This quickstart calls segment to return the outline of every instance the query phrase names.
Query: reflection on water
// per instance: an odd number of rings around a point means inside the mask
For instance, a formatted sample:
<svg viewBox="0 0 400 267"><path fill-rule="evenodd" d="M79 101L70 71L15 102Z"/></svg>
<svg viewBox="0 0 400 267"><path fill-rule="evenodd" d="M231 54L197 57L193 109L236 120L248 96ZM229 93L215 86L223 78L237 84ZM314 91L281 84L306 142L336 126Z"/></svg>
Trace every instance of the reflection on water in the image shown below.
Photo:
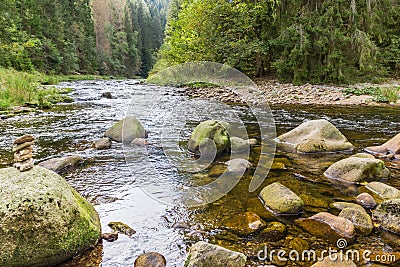
<svg viewBox="0 0 400 267"><path fill-rule="evenodd" d="M264 263L257 260L257 251L267 245L272 249L293 248L296 236L306 240L305 247L316 249L324 249L330 245L305 233L292 224L292 219L276 219L265 211L257 197L262 187L277 181L287 186L306 201L304 217L323 211L329 211L329 203L338 200L350 201L364 189L325 180L322 173L332 163L349 155L348 153L335 153L322 155L299 155L277 150L275 161L285 163L285 170L271 170L262 186L252 194L247 191L255 168L250 169L231 192L219 200L205 206L189 209L160 203L141 189L141 185L154 182L155 177L159 180L156 193L161 196L170 194L171 189L179 197L179 187L208 184L216 179L207 175L207 168L196 175L171 166L192 156L185 152L185 140L198 122L217 116L226 120L242 120L250 136L259 139L257 123L248 108L242 105L229 105L230 113L207 114L207 109L199 116L187 119L177 135L165 136L170 142L163 143L161 125L170 114L171 107L176 107L181 101L190 101L180 93L181 89L139 85L135 80L123 81L94 81L62 83L61 86L75 88L71 96L77 99L75 103L57 106L49 112L17 116L0 122L0 167L9 166L12 160L11 147L13 139L25 133L31 133L37 137L35 158L40 161L56 156L78 154L86 160L81 167L64 175L69 183L94 204L100 216L104 232L110 231L107 225L109 221L124 221L138 232L131 238L121 235L118 240L112 243L105 242L92 253L68 262L66 266L97 266L103 249L102 266L132 266L137 256L144 252L157 251L165 256L169 266L183 266L187 248L198 240L204 240L246 253L249 257L249 266L257 266ZM367 146L380 144L400 131L399 107L342 107L278 106L272 108L278 135L288 131L307 119L325 118L337 126L355 146L357 153ZM149 145L144 153L125 153L122 144L113 143L112 149L99 151L91 149L91 142L101 137L106 130L126 114L132 97L135 102L133 113L145 124L149 132ZM235 215L247 211L255 211L267 221L282 220L288 227L288 238L277 242L269 242L258 235L238 236L226 229L224 223ZM391 251L399 249L377 230L369 236L357 239L352 247ZM392 168L392 176L385 182L400 189L400 173ZM251 148L250 160L256 167L260 154L260 145ZM101 93L111 91L114 99L101 99ZM201 109L206 104L200 100L191 100ZM226 162L230 157L221 157L215 164ZM162 145L171 148L166 154ZM128 165L125 160L126 155L130 158ZM154 176L154 170L158 171L158 176Z"/></svg>

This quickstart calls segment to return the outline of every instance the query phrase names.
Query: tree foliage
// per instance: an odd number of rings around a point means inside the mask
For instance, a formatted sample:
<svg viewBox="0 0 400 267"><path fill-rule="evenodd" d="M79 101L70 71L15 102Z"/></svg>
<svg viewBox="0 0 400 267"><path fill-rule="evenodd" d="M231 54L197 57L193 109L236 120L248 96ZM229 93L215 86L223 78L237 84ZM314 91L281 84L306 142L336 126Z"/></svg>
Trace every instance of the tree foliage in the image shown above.
<svg viewBox="0 0 400 267"><path fill-rule="evenodd" d="M172 65L190 61L207 60L225 63L241 70L249 75L258 77L273 73L284 80L300 83L308 81L315 83L332 82L336 83L356 81L380 77L388 72L399 71L400 29L400 3L396 0L353 0L349 1L339 0L297 0L293 1L283 0L172 0L168 17L165 42L160 52L155 71Z"/></svg>

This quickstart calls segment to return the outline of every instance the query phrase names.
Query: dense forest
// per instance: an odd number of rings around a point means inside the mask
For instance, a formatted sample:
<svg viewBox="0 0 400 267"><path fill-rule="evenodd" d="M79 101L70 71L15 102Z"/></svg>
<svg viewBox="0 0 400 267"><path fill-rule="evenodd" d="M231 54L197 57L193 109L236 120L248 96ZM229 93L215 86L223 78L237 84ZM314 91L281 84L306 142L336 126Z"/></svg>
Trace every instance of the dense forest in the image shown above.
<svg viewBox="0 0 400 267"><path fill-rule="evenodd" d="M398 74L400 69L400 2L396 0L353 0L349 1L337 0L265 0L261 1L249 0L172 0L166 30L166 39L159 55L159 59L155 68L156 71L172 65L190 61L212 61L225 63L240 70L253 77L260 77L272 74L283 80L298 83L308 82L317 83L339 83L370 79L390 74Z"/></svg>
<svg viewBox="0 0 400 267"><path fill-rule="evenodd" d="M165 20L168 0L51 0L1 0L0 7L2 14L0 18L0 66L25 71L35 70L50 74L93 73L127 76L125 77L141 76L145 77L155 61L157 51L163 40Z"/></svg>

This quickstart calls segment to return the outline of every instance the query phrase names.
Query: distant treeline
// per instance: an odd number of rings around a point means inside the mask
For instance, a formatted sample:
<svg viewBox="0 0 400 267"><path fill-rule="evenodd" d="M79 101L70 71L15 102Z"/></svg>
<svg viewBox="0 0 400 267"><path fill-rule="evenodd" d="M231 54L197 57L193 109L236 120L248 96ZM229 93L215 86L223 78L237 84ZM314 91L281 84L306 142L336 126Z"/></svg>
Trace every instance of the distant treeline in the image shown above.
<svg viewBox="0 0 400 267"><path fill-rule="evenodd" d="M240 70L253 77L260 77L272 74L283 80L299 83L307 82L320 83L338 83L374 79L390 74L399 74L400 66L400 1L394 0L239 0L171 0L166 30L166 38L159 55L155 71L184 62L201 60L225 63Z"/></svg>
<svg viewBox="0 0 400 267"><path fill-rule="evenodd" d="M26 71L35 70L49 74L98 73L104 75L118 75L130 77L137 76L146 76L154 63L158 49L161 45L164 33L165 17L168 0L36 0L0 0L0 66Z"/></svg>

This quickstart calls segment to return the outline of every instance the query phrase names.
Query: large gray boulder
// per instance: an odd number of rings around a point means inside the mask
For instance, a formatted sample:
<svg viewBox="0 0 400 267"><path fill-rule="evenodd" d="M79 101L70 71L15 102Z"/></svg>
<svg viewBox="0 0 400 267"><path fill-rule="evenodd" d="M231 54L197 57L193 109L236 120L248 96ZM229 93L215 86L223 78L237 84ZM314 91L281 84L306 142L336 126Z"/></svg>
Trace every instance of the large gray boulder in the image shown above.
<svg viewBox="0 0 400 267"><path fill-rule="evenodd" d="M98 214L93 207L60 176L49 170L37 166L28 171L20 172L14 168L0 169L0 266L16 267L31 266L51 266L61 262L97 244L101 232Z"/></svg>
<svg viewBox="0 0 400 267"><path fill-rule="evenodd" d="M376 209L372 211L372 215L374 220L383 228L399 235L400 233L400 198L396 198L398 199L394 199L386 200L379 205Z"/></svg>
<svg viewBox="0 0 400 267"><path fill-rule="evenodd" d="M313 120L304 122L296 128L278 137L277 138L278 142L285 144L293 148L300 153L329 152L347 150L353 149L353 146L347 139L333 124L326 120L322 119L320 120Z"/></svg>
<svg viewBox="0 0 400 267"><path fill-rule="evenodd" d="M400 154L400 133L382 145L378 146L373 146L365 148L366 151L371 153L378 154L385 154L383 155L390 154Z"/></svg>
<svg viewBox="0 0 400 267"><path fill-rule="evenodd" d="M359 183L361 182L377 180L389 177L390 171L385 167L385 163L381 160L377 159L356 157L350 157L339 161L331 165L324 173L327 178L331 179L344 181L350 183Z"/></svg>
<svg viewBox="0 0 400 267"><path fill-rule="evenodd" d="M146 133L145 129L139 120L138 120L134 117L129 116L118 122L113 126L106 131L104 135L114 141L121 143L121 142L126 143L130 143L136 138L144 138L146 137Z"/></svg>
<svg viewBox="0 0 400 267"><path fill-rule="evenodd" d="M195 153L197 155L206 154L211 154L215 144L216 151L216 155L222 154L230 148L229 124L225 122L212 120L208 120L200 123L195 129L192 134L189 140L188 145L188 150Z"/></svg>
<svg viewBox="0 0 400 267"><path fill-rule="evenodd" d="M294 215L299 214L302 210L304 206L304 201L288 188L278 182L277 182L263 188L259 196L266 208L268 209L276 215Z"/></svg>
<svg viewBox="0 0 400 267"><path fill-rule="evenodd" d="M241 267L245 266L247 258L244 254L226 249L222 247L201 241L195 244L191 247L190 251L184 266L187 267Z"/></svg>

